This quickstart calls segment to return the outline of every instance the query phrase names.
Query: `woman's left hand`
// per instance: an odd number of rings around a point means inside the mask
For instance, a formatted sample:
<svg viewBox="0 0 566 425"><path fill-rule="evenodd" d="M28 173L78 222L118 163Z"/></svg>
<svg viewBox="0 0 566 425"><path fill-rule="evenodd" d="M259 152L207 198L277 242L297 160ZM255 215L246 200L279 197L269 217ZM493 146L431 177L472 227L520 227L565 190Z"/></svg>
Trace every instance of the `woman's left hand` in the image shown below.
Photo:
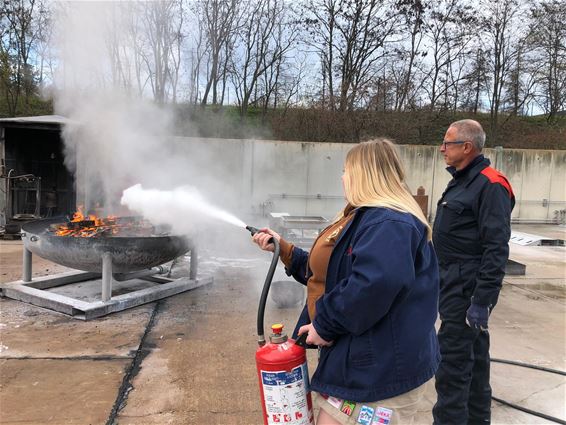
<svg viewBox="0 0 566 425"><path fill-rule="evenodd" d="M308 324L303 326L299 328L298 335L302 335L303 333L308 332L308 335L306 339L306 343L311 345L322 346L328 346L332 345L332 341L327 341L320 337L312 324Z"/></svg>

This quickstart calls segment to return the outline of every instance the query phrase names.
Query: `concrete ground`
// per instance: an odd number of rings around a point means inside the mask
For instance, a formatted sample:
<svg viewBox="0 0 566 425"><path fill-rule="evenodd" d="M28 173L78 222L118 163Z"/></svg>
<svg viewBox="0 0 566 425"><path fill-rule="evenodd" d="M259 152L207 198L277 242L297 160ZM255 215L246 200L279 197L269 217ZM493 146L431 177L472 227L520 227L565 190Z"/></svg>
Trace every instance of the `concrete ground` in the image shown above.
<svg viewBox="0 0 566 425"><path fill-rule="evenodd" d="M270 256L244 244L216 249L202 248L199 273L214 275L214 283L156 302L87 322L6 298L0 299L0 424L262 424L255 363L257 303ZM524 247L511 244L511 259L527 264L527 274L522 277L506 277L500 300L491 320L492 357L519 361L562 370L566 369L565 321L566 267L566 247ZM492 363L493 396L566 420L566 380L563 376L499 363ZM0 241L1 284L21 278L21 241ZM493 402L493 424L546 424L550 422ZM270 301L267 308L265 325L281 321L291 330L301 306L281 309ZM431 423L430 409L435 398L434 387L429 387L418 417L417 424ZM34 276L57 273L65 269L34 256ZM565 240L566 228L555 226L513 226L527 233L554 232ZM312 372L316 366L316 355L309 349L309 367ZM286 279L280 267L274 280Z"/></svg>

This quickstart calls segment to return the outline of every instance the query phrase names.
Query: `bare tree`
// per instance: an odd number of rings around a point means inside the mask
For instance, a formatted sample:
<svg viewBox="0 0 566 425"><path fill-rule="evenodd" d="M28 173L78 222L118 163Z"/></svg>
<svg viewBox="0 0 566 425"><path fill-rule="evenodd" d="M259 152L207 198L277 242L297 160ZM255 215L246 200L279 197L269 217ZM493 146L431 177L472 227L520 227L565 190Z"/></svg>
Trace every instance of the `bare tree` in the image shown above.
<svg viewBox="0 0 566 425"><path fill-rule="evenodd" d="M305 8L307 28L312 39L311 45L317 49L323 61L322 65L331 107L344 111L353 110L380 68L375 66L386 53L384 46L394 32L398 16L391 2L372 0L310 0Z"/></svg>
<svg viewBox="0 0 566 425"><path fill-rule="evenodd" d="M199 15L198 18L204 25L207 44L208 56L206 85L204 91L201 101L202 107L208 103L209 95L212 89L212 104L217 105L219 102L219 82L225 81L226 75L226 67L231 54L232 40L239 26L241 0L197 0L198 5L196 9Z"/></svg>
<svg viewBox="0 0 566 425"><path fill-rule="evenodd" d="M407 28L409 36L409 48L400 50L400 58L406 62L403 71L403 83L400 88L399 96L396 109L400 110L404 108L407 100L410 98L410 103L414 102L413 96L411 96L410 91L415 86L412 80L416 60L421 56L426 56L426 52L421 50L421 46L424 36L423 29L427 29L424 25L425 15L427 7L421 0L400 0L397 4L404 26Z"/></svg>
<svg viewBox="0 0 566 425"><path fill-rule="evenodd" d="M190 62L189 100L189 104L198 105L201 101L201 90L200 90L202 66L204 65L205 57L209 54L208 49L207 24L205 21L204 11L203 9L204 5L202 1L191 1L189 8L193 24L189 31L189 36L190 52L188 58Z"/></svg>
<svg viewBox="0 0 566 425"><path fill-rule="evenodd" d="M178 0L165 0L157 2L149 2L145 3L144 23L148 39L149 51L143 57L146 64L154 99L159 103L164 103L168 100L176 101L177 95L177 87L181 58L181 50L183 17L182 2Z"/></svg>
<svg viewBox="0 0 566 425"><path fill-rule="evenodd" d="M384 62L380 70L376 72L376 76L368 86L368 89L365 94L367 98L365 101L365 106L367 110L381 111L394 110L398 102L398 97L402 73L395 67L396 61L390 59Z"/></svg>
<svg viewBox="0 0 566 425"><path fill-rule="evenodd" d="M165 0L157 2L123 2L109 3L107 9L108 17L104 20L106 27L104 33L110 69L109 82L113 87L120 87L129 93L135 93L140 96L150 94L157 103L177 102L181 67L184 17L183 0Z"/></svg>
<svg viewBox="0 0 566 425"><path fill-rule="evenodd" d="M340 0L314 0L307 4L305 10L308 16L304 21L307 29L305 43L318 51L321 62L321 68L323 85L322 90L322 100L323 106L328 105L333 111L336 106L334 81L335 39L337 35L336 25L339 13ZM326 99L326 92L328 95L328 102Z"/></svg>
<svg viewBox="0 0 566 425"><path fill-rule="evenodd" d="M479 46L473 54L474 55L470 55L471 59L468 65L467 73L462 81L463 101L461 105L465 110L468 110L476 114L480 108L481 102L480 100L483 93L484 93L489 82L488 80L489 76L487 71L485 54Z"/></svg>
<svg viewBox="0 0 566 425"><path fill-rule="evenodd" d="M129 16L135 16L136 12L133 8L136 4L123 3L125 4L115 3L109 3L108 11L108 17L105 21L105 40L109 58L110 68L110 83L115 87L122 87L127 91L131 90L133 86L130 61L130 55L128 54L129 46L128 40L122 29L125 24L130 24L129 20L125 21Z"/></svg>
<svg viewBox="0 0 566 425"><path fill-rule="evenodd" d="M296 97L300 89L302 81L306 75L307 63L305 56L295 57L293 62L289 62L283 58L277 61L265 71L263 78L263 86L264 94L262 104L262 118L265 119L269 108L275 110L279 108L283 109L284 115L290 106L294 97Z"/></svg>
<svg viewBox="0 0 566 425"><path fill-rule="evenodd" d="M508 82L511 71L515 65L517 50L517 44L516 40L518 36L516 22L520 15L521 9L517 0L500 0L496 2L485 0L483 4L485 13L483 25L483 33L481 38L484 42L484 50L489 51L488 60L489 71L491 75L491 84L489 88L490 104L490 123L492 139L497 140L498 121L504 95L504 90Z"/></svg>
<svg viewBox="0 0 566 425"><path fill-rule="evenodd" d="M528 39L534 50L534 60L540 63L541 67L537 72L540 89L538 97L549 122L553 119L559 111L566 108L566 8L563 1L557 0L549 0L532 9L531 14L532 20L530 32Z"/></svg>
<svg viewBox="0 0 566 425"><path fill-rule="evenodd" d="M275 101L272 108L275 109L281 105L285 114L293 102L292 98L297 98L302 85L303 78L307 72L308 63L305 58L294 63L292 68L290 68L288 72L283 73L281 84L277 87L277 91L275 95Z"/></svg>
<svg viewBox="0 0 566 425"><path fill-rule="evenodd" d="M511 69L508 83L506 96L504 99L505 109L508 113L505 123L512 117L519 115L524 115L526 112L526 108L534 97L537 78L542 67L538 60L533 60L533 52L530 50L525 38L519 44L517 49L514 67Z"/></svg>
<svg viewBox="0 0 566 425"><path fill-rule="evenodd" d="M396 15L388 11L381 9L382 3L376 0L365 1L361 0L355 0L351 2L344 2L343 6L350 6L350 10L342 10L337 26L340 38L336 44L340 65L340 81L339 104L338 109L342 111L354 109L360 89L368 84L375 75L374 64L386 54L382 48L386 40L394 31L396 19Z"/></svg>
<svg viewBox="0 0 566 425"><path fill-rule="evenodd" d="M453 64L461 59L463 55L469 55L468 47L470 43L477 24L471 6L465 4L460 0L436 0L430 3L430 13L425 22L427 29L426 35L431 46L432 58L431 68L427 74L428 83L424 89L428 94L431 110L436 109L440 100L444 98L443 108L450 107L446 102L450 95L449 91L458 83L458 79L452 78L452 73L456 68Z"/></svg>
<svg viewBox="0 0 566 425"><path fill-rule="evenodd" d="M45 81L52 81L54 74L54 55L51 49L53 38L52 9L44 0L40 0L38 6L38 11L36 23L37 27L37 38L33 47L36 53L36 62L35 66L37 71L37 82L41 88Z"/></svg>
<svg viewBox="0 0 566 425"><path fill-rule="evenodd" d="M198 18L203 15L200 10L201 4L197 2L198 3L193 3L190 9L194 16L192 21L195 23L191 32L190 43L190 54L189 93L188 95L189 103L196 105L199 101L199 88L201 68L204 57L207 53L206 46L206 33L205 22Z"/></svg>
<svg viewBox="0 0 566 425"><path fill-rule="evenodd" d="M401 111L401 100L403 96L403 91L412 89L409 87L405 88L406 80L406 63L402 51L397 50L395 55L388 55L387 60L388 79L392 92L393 105L391 109L397 111Z"/></svg>
<svg viewBox="0 0 566 425"><path fill-rule="evenodd" d="M250 103L258 101L258 92L260 80L269 70L277 71L277 65L279 67L294 43L296 36L295 26L287 25L285 19L285 14L287 10L285 1L279 0L257 0L246 14L248 18L243 22L243 27L237 41L236 49L240 54L232 58L232 79L238 101L241 116L245 118Z"/></svg>
<svg viewBox="0 0 566 425"><path fill-rule="evenodd" d="M173 103L177 103L178 97L178 90L182 61L182 49L184 37L183 33L185 13L183 5L183 0L177 0L177 4L176 11L177 11L176 20L173 18L174 25L170 34L172 41L172 45L170 55L171 66L169 67L171 90L171 94L170 98Z"/></svg>
<svg viewBox="0 0 566 425"><path fill-rule="evenodd" d="M130 45L134 52L132 60L132 64L137 95L142 96L150 82L151 75L146 72L146 52L148 48L148 42L146 38L143 19L143 4L135 3L131 3L131 7L135 9L129 15L129 20L127 30L127 34Z"/></svg>

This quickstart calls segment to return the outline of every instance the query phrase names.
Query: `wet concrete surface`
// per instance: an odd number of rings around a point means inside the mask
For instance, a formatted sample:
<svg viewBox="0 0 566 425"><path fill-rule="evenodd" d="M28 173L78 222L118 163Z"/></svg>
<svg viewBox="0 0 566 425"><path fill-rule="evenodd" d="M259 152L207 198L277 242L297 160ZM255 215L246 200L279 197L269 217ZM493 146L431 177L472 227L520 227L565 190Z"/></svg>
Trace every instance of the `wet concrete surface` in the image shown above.
<svg viewBox="0 0 566 425"><path fill-rule="evenodd" d="M566 248L563 246L524 246L512 243L510 246L510 257L514 260L527 265L524 276L508 276L505 282L529 290L533 290L540 294L559 299L566 300L566 268L564 265L566 262ZM532 225L513 226L521 231L521 232L559 240L566 240L566 226Z"/></svg>
<svg viewBox="0 0 566 425"><path fill-rule="evenodd" d="M236 254L220 256L217 252L202 250L199 273L213 273L214 283L166 299L86 322L54 312L5 298L0 299L0 424L262 424L255 364L257 302L271 256L251 248L235 250ZM520 361L562 370L566 370L565 307L559 291L553 289L549 294L536 288L536 280L545 281L545 269L537 269L533 266L532 288L506 281L490 323L493 357ZM563 376L502 364L494 363L492 367L492 387L495 396L566 420L566 381ZM0 241L1 283L16 280L21 276L21 241ZM550 422L493 402L493 424L545 424ZM302 307L279 308L270 300L267 307L265 325L282 321L290 332ZM431 423L430 409L435 399L434 387L430 386L419 412L416 424ZM557 267L561 275L552 274L554 287L563 286L566 267L559 254L549 259L550 271ZM34 275L51 274L64 269L34 256ZM316 368L316 352L308 350L310 373ZM274 280L287 280L280 266Z"/></svg>

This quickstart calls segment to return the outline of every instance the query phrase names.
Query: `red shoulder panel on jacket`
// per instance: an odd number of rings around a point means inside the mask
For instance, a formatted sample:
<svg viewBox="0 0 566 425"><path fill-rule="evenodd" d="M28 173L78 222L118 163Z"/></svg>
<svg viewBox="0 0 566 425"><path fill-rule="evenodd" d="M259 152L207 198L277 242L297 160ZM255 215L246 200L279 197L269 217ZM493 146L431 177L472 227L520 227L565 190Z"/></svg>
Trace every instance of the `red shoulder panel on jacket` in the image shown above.
<svg viewBox="0 0 566 425"><path fill-rule="evenodd" d="M510 184L507 179L503 174L491 167L487 167L481 171L481 174L485 175L491 183L498 183L504 186L508 192L510 198L515 196Z"/></svg>

